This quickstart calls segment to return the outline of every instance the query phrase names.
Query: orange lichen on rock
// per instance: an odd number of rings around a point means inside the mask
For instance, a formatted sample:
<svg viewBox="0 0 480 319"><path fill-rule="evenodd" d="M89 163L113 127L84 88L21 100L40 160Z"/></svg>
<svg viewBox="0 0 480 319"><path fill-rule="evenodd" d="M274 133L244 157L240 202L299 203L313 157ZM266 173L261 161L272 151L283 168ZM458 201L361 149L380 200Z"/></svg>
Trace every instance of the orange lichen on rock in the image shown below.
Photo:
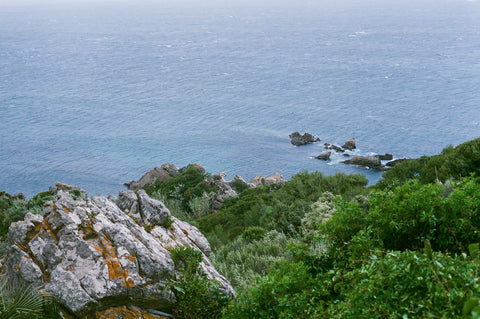
<svg viewBox="0 0 480 319"><path fill-rule="evenodd" d="M166 317L156 315L140 310L129 308L125 306L121 306L117 307L113 307L106 310L100 311L95 312L95 319L114 319L118 318L129 319L137 319L141 318L146 319L166 319Z"/></svg>
<svg viewBox="0 0 480 319"><path fill-rule="evenodd" d="M45 219L43 223L43 228L45 231L46 232L51 235L51 237L56 241L54 242L58 243L58 239L57 238L53 232L51 228L51 226L49 222Z"/></svg>
<svg viewBox="0 0 480 319"><path fill-rule="evenodd" d="M133 279L131 277L127 277L129 278L126 278L126 287L129 288L133 288L135 284L134 283ZM126 274L127 276L128 274L128 270L125 270Z"/></svg>
<svg viewBox="0 0 480 319"><path fill-rule="evenodd" d="M124 272L118 260L114 259L110 259L106 261L106 263L108 267L109 279L111 280L120 279L124 279Z"/></svg>
<svg viewBox="0 0 480 319"><path fill-rule="evenodd" d="M107 238L102 238L101 241L102 247L96 246L92 246L101 253L108 268L109 280L115 280L119 279L122 280L123 285L130 289L135 285L131 277L129 277L128 269L123 268L119 261L114 248L111 243ZM135 259L132 255L129 259L133 257L133 261Z"/></svg>

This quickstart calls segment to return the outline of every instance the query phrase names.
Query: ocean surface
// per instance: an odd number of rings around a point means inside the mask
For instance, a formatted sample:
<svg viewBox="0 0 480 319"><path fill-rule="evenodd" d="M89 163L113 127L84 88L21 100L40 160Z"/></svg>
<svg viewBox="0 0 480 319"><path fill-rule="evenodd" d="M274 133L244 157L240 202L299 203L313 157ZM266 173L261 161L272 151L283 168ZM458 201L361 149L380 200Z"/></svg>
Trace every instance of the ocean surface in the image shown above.
<svg viewBox="0 0 480 319"><path fill-rule="evenodd" d="M58 181L83 187L91 194L116 194L124 188L123 183L140 178L147 170L167 162L183 166L197 161L210 173L227 172L227 180L238 174L249 180L257 175L271 175L278 171L287 178L302 170L320 171L327 175L338 173L364 173L374 184L382 173L340 164L340 154L328 163L312 158L324 152L323 141L342 145L350 136L357 139L357 155L391 153L398 158L437 154L448 145L456 145L480 135L480 2L473 0L307 1L240 1L194 2L178 1L58 4L54 5L0 2L0 190L32 196ZM294 131L309 132L321 138L322 142L302 147L291 146L288 135Z"/></svg>

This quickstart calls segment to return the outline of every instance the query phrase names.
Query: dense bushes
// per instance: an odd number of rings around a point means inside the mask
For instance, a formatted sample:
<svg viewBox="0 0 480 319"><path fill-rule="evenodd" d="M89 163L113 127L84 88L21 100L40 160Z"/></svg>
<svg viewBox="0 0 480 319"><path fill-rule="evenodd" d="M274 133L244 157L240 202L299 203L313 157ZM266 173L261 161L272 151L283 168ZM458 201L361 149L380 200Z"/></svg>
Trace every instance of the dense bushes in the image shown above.
<svg viewBox="0 0 480 319"><path fill-rule="evenodd" d="M310 205L302 220L302 234L294 241L290 241L282 260L270 265L268 274L257 278L247 286L240 285L238 296L223 313L226 318L406 318L478 318L480 313L479 249L480 237L480 181L475 175L467 176L476 167L465 170L467 177L441 182L427 183L417 176L373 191L366 196L335 196L326 192Z"/></svg>
<svg viewBox="0 0 480 319"><path fill-rule="evenodd" d="M475 177L467 177L453 184L447 195L444 186L437 184L430 184L422 185L416 180L412 180L391 190L375 191L370 195L367 210L356 203L341 201L337 201L337 214L321 227L326 236L328 241L339 249L350 242L361 229L373 239L379 247L396 250L417 250L422 248L426 239L430 241L434 250L446 251L455 253L466 252L469 244L480 242L480 185Z"/></svg>
<svg viewBox="0 0 480 319"><path fill-rule="evenodd" d="M305 214L310 211L311 205L318 200L322 193L328 191L336 195L340 195L349 199L356 195L367 193L365 187L369 181L362 175L353 175L337 174L333 176L324 176L319 172L301 172L283 185L271 185L244 191L239 197L230 199L223 205L219 212L206 216L198 221L201 230L211 237L215 235L215 242L227 243L244 232L249 226L258 226L268 230L275 229L291 236L299 235L301 231L301 221Z"/></svg>
<svg viewBox="0 0 480 319"><path fill-rule="evenodd" d="M464 254L456 256L437 252L429 253L408 250L403 252L396 251L374 252L358 267L350 270L343 268L333 268L320 272L312 272L308 264L301 260L285 260L277 264L269 274L263 277L259 277L252 287L237 297L225 311L225 318L382 318L459 318L470 313L472 309L463 309L480 296L480 283L478 278L479 262Z"/></svg>
<svg viewBox="0 0 480 319"><path fill-rule="evenodd" d="M212 257L212 262L217 270L228 278L233 286L240 290L248 287L256 275L265 276L273 265L287 256L287 245L296 241L275 230L265 233L264 229L256 227L250 227L243 234L231 242L219 248Z"/></svg>
<svg viewBox="0 0 480 319"><path fill-rule="evenodd" d="M403 252L393 251L371 255L368 261L358 268L345 274L339 288L341 301L335 304L330 305L328 312L331 317L344 318L453 318L462 316L463 306L467 300L473 296L480 296L480 283L478 278L479 264L464 254L455 256L435 252L428 254L421 252L408 250Z"/></svg>

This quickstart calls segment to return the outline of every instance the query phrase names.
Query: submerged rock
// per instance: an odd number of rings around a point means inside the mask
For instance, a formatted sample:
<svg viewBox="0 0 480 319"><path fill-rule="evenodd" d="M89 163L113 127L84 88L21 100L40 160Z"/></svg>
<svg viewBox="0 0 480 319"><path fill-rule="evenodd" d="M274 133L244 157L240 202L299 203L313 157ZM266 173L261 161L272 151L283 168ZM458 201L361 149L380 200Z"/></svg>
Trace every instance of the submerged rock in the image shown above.
<svg viewBox="0 0 480 319"><path fill-rule="evenodd" d="M172 293L163 289L169 280L179 276L168 249L178 245L188 246L202 253L203 257L200 267L209 277L218 281L225 292L232 295L234 291L228 281L215 270L208 258L211 250L207 240L196 227L176 219L162 203L147 196L145 192L124 191L119 194L118 205L104 197L100 196L82 200L74 200L68 192L57 190L54 201L46 204L43 216L28 213L23 221L12 223L9 229L5 263L7 281L27 284L33 283L44 287L47 292L59 296L62 309L73 318L103 318L109 313L115 313L117 317L127 316L126 310L148 314L169 313L176 301Z"/></svg>
<svg viewBox="0 0 480 319"><path fill-rule="evenodd" d="M292 144L296 146L299 146L317 142L321 141L320 140L320 138L314 136L308 133L304 133L302 136L298 131L289 135Z"/></svg>

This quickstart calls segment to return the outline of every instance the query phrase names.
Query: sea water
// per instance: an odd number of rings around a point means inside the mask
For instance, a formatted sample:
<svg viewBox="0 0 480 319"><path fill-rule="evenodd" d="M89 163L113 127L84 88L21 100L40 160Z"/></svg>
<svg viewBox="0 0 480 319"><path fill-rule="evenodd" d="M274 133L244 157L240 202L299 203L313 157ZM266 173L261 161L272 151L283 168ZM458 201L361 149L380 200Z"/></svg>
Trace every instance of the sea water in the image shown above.
<svg viewBox="0 0 480 319"><path fill-rule="evenodd" d="M124 187L123 183L138 178L146 171L167 162L182 166L197 161L213 174L225 170L228 179L238 174L248 180L257 175L271 175L277 172L288 178L302 170L319 171L327 175L339 172L365 174L373 184L382 173L341 164L342 155L334 155L330 163L313 159L324 151L323 142L341 145L348 138L355 137L360 155L391 153L397 158L436 154L449 144L456 145L480 135L480 1L454 0L326 1L239 1L209 2L162 1L156 2L87 2L48 4L0 3L0 189L12 193L22 192L29 196L46 189L58 181L83 187L91 194L115 194ZM294 131L309 132L323 139L321 143L298 147L291 145L288 135Z"/></svg>

